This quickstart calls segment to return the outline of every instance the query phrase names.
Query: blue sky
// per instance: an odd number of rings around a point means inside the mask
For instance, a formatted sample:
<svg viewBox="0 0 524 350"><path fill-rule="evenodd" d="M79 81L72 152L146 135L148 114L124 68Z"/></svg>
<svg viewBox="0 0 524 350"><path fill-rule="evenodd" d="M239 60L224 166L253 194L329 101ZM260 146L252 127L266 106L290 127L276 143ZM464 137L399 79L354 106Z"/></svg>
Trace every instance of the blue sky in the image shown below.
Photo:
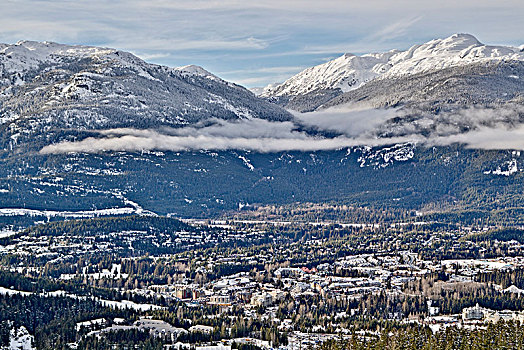
<svg viewBox="0 0 524 350"><path fill-rule="evenodd" d="M1 0L0 5L0 42L13 43L19 40L33 40L112 47L132 52L149 62L174 66L197 64L225 79L250 87L266 85L275 82L280 82L307 67L321 63L347 52L358 54L396 49L405 49L414 44L460 32L473 33L482 43L519 46L524 44L524 0L441 0L367 0L363 1L345 0L186 0L151 0L147 1L125 0Z"/></svg>

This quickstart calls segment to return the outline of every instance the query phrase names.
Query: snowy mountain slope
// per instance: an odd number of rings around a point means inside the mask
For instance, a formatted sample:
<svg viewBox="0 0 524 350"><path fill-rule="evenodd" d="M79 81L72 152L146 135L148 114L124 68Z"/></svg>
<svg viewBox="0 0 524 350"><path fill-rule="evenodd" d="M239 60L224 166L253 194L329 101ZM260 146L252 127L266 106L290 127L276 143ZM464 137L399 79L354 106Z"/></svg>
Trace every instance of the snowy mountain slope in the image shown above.
<svg viewBox="0 0 524 350"><path fill-rule="evenodd" d="M490 65L524 61L524 53L518 48L499 46L490 46L482 44L474 36L467 34L456 34L447 38L433 40L421 45L416 45L405 51L390 51L385 53L371 54L360 56L346 54L334 60L305 70L277 86L268 86L262 96L273 99L280 103L297 110L312 110L325 103L337 95L364 87L368 82L390 79L394 79L451 68L462 67L470 65Z"/></svg>
<svg viewBox="0 0 524 350"><path fill-rule="evenodd" d="M520 78L524 73L524 61L512 61L506 63L490 62L483 64L473 64L385 79L378 79L371 81L360 88L338 95L323 104L320 108L339 108L345 106L386 109L391 108L396 110L396 115L378 126L373 132L374 137L403 137L409 135L422 135L427 139L463 134L483 128L505 130L517 129L524 124L524 80ZM306 101L306 96L292 102Z"/></svg>
<svg viewBox="0 0 524 350"><path fill-rule="evenodd" d="M473 36L469 34L455 34L447 38L433 40L421 45L416 45L405 51L392 56L388 63L391 67L385 71L384 77L397 77L406 74L413 74L452 67L472 64L476 63L514 61L524 61L524 53L517 48L502 46L491 46L482 44Z"/></svg>
<svg viewBox="0 0 524 350"><path fill-rule="evenodd" d="M323 105L324 108L348 103L382 108L401 105L415 107L438 107L439 111L460 107L470 107L476 105L503 104L509 102L520 103L524 95L524 65L524 61L511 61L503 64L491 61L484 63L479 63L453 67L390 78L382 78L371 81L360 88L338 95Z"/></svg>
<svg viewBox="0 0 524 350"><path fill-rule="evenodd" d="M333 89L337 88L343 91L348 91L359 87L364 83L377 77L386 72L387 64L395 54L395 51L385 53L357 56L350 54L346 54L336 59L320 65L308 68L300 73L292 77L283 83L274 87L267 87L262 96L275 96L298 95L306 94L313 91L321 89Z"/></svg>
<svg viewBox="0 0 524 350"><path fill-rule="evenodd" d="M1 147L8 151L27 141L44 143L62 138L64 129L74 130L75 133L97 129L125 127L142 128L175 127L209 121L215 118L230 120L257 118L282 121L291 119L291 115L279 107L258 98L245 88L225 81L197 66L189 66L174 68L149 64L129 53L111 49L81 46L71 46L45 42L22 41L12 45L1 44L0 49L0 111Z"/></svg>
<svg viewBox="0 0 524 350"><path fill-rule="evenodd" d="M183 66L174 68L175 72L176 71L183 76L186 77L196 76L206 78L212 80L221 82L226 83L231 86L235 85L227 82L214 75L200 66L192 65L185 65L187 66Z"/></svg>

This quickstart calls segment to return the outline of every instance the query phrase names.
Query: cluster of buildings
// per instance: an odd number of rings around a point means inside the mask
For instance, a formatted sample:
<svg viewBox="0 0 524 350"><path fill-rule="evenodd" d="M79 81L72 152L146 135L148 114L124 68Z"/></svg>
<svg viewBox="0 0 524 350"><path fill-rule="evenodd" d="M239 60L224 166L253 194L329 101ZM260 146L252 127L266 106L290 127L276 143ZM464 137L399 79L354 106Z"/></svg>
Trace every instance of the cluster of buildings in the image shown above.
<svg viewBox="0 0 524 350"><path fill-rule="evenodd" d="M167 300L180 300L190 304L204 304L218 306L220 311L226 311L234 305L242 305L247 311L251 308L266 308L279 305L283 300L294 300L298 298L316 296L325 300L333 298L357 299L366 294L391 293L402 294L405 283L416 281L430 273L446 270L451 278L449 282L471 282L476 274L496 270L513 269L524 265L524 259L519 257L503 257L495 259L477 259L447 260L438 262L421 260L412 252L404 251L399 253L367 254L352 255L340 258L331 263L325 263L314 266L302 266L296 267L282 266L270 271L252 272L241 272L221 277L214 280L198 284L189 279L178 281L174 284L154 285L132 290L130 292L153 298L161 297ZM439 312L438 307L428 305L429 316L436 316ZM234 257L227 258L230 265L245 261L245 256L239 256L237 262ZM514 287L501 292L517 293ZM212 269L207 261L205 268ZM266 274L270 273L270 279Z"/></svg>
<svg viewBox="0 0 524 350"><path fill-rule="evenodd" d="M510 320L524 322L524 311L519 311L503 310L499 311L481 307L480 307L478 303L475 306L464 308L461 315L464 322L478 321L495 323L501 320L509 321Z"/></svg>
<svg viewBox="0 0 524 350"><path fill-rule="evenodd" d="M305 242L304 246L318 244L317 252L322 252L325 263L312 263L308 261L293 265L286 261L287 257L304 248L298 245L282 245L273 250L264 250L254 254L236 252L229 255L219 252L183 256L185 266L191 266L191 274L181 274L166 284L137 286L133 289L126 289L127 293L143 296L151 300L181 301L192 307L206 305L215 306L219 313L227 312L236 306L243 310L243 317L270 320L282 332L288 332L289 348L305 348L342 334L349 335L351 330L340 325L343 321L364 312L364 308L353 308L339 312L329 321L336 331L328 333L325 327L315 324L311 327L311 334L300 332L292 317L278 320L277 313L279 306L290 304L298 300L340 300L357 301L370 294L407 295L406 284L420 282L425 277L436 272L446 272L450 279L444 283L475 283L477 274L495 271L509 271L524 267L524 257L520 256L483 259L424 260L413 251L366 247L375 253L351 254L331 259L329 249L319 240ZM108 250L115 251L145 237L146 233L118 233L118 239L124 242L117 245L112 236L95 237L82 236L86 243L78 243L78 237L22 237L13 245L0 247L0 253L45 257L49 259L72 259L79 255ZM186 329L173 326L165 321L143 317L131 324L120 320L95 319L77 324L77 330L93 336L117 330L139 329L173 343L169 348L182 349L190 344L175 343L181 335L193 333L214 333L213 327L195 324ZM474 325L502 320L513 320L524 321L524 312L491 310L477 306L465 308L459 315L442 315L438 306L428 296L423 303L427 303L427 318L416 320L435 328L451 325ZM97 271L83 270L76 273L62 274L61 279L87 278L125 280L130 276L119 263ZM172 244L196 248L225 239L217 230L213 236L197 235L182 232L172 240L154 242L159 245ZM255 240L264 236L263 232L253 231L248 234L237 231L238 236L226 237L228 241ZM219 344L196 347L197 350L231 350L232 340L225 340ZM449 251L464 249L477 249L474 243L454 240ZM255 338L243 338L234 340L270 349L272 344ZM413 322L402 311L395 310L391 319ZM499 288L500 293L524 294L524 290L513 286L506 289ZM520 249L524 247L517 242L494 243L509 249ZM429 246L439 239L432 236L428 241L418 243L422 246ZM219 267L232 273L218 273ZM196 275L213 277L198 280ZM214 228L226 229L225 225Z"/></svg>

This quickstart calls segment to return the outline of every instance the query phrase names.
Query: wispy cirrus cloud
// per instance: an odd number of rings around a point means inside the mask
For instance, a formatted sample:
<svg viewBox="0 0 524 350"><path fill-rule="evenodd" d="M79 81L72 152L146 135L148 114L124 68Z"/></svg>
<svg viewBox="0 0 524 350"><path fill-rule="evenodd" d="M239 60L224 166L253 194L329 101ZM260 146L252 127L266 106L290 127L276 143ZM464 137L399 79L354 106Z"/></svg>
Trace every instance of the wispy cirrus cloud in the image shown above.
<svg viewBox="0 0 524 350"><path fill-rule="evenodd" d="M389 24L383 28L374 33L367 37L362 41L374 41L385 42L389 40L400 38L406 35L413 26L420 21L424 17L421 15L409 18L404 18L395 22Z"/></svg>

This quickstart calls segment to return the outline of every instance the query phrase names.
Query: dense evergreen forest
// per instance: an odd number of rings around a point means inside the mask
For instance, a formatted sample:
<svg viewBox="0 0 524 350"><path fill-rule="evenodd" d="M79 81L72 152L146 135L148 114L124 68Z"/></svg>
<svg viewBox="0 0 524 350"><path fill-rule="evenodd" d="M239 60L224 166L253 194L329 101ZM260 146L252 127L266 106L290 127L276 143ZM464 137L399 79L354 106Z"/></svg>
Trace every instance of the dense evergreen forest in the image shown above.
<svg viewBox="0 0 524 350"><path fill-rule="evenodd" d="M106 217L78 220L74 220L55 222L33 226L24 231L20 232L19 235L23 235L27 234L38 237L41 236L55 236L67 233L71 235L98 235L107 234L112 232L131 231L145 231L149 233L161 232L164 233L174 233L178 231L199 232L197 228L186 224L174 218L151 216L135 216L115 217Z"/></svg>
<svg viewBox="0 0 524 350"><path fill-rule="evenodd" d="M506 229L495 230L487 231L489 232L478 233L466 236L461 239L465 240L469 240L477 242L483 241L486 242L498 240L499 241L509 241L514 240L520 243L524 243L524 230L516 228L504 228Z"/></svg>
<svg viewBox="0 0 524 350"><path fill-rule="evenodd" d="M312 152L261 153L241 151L200 152L128 153L118 152L95 155L82 154L60 155L25 154L21 157L13 156L0 159L0 188L7 190L1 194L4 207L46 210L88 210L129 206L128 200L159 214L172 214L182 217L216 217L247 204L272 205L292 205L296 203L335 203L348 206L414 210L422 210L448 222L453 222L456 217L469 223L500 222L511 219L514 223L523 223L521 184L523 173L518 172L509 177L484 173L495 169L514 157L511 152L472 150L457 146L435 148L415 147L413 158L402 162L384 161L380 148L368 150L360 148ZM247 159L254 168L250 169L240 157Z"/></svg>
<svg viewBox="0 0 524 350"><path fill-rule="evenodd" d="M371 335L362 336L354 334L349 340L332 340L321 345L320 350L362 350L366 349L379 350L403 350L407 349L428 350L467 350L520 349L524 348L524 327L518 322L506 322L502 321L495 324L489 324L484 328L470 329L454 327L448 327L433 333L428 327L410 326L397 329L384 329L379 336Z"/></svg>

